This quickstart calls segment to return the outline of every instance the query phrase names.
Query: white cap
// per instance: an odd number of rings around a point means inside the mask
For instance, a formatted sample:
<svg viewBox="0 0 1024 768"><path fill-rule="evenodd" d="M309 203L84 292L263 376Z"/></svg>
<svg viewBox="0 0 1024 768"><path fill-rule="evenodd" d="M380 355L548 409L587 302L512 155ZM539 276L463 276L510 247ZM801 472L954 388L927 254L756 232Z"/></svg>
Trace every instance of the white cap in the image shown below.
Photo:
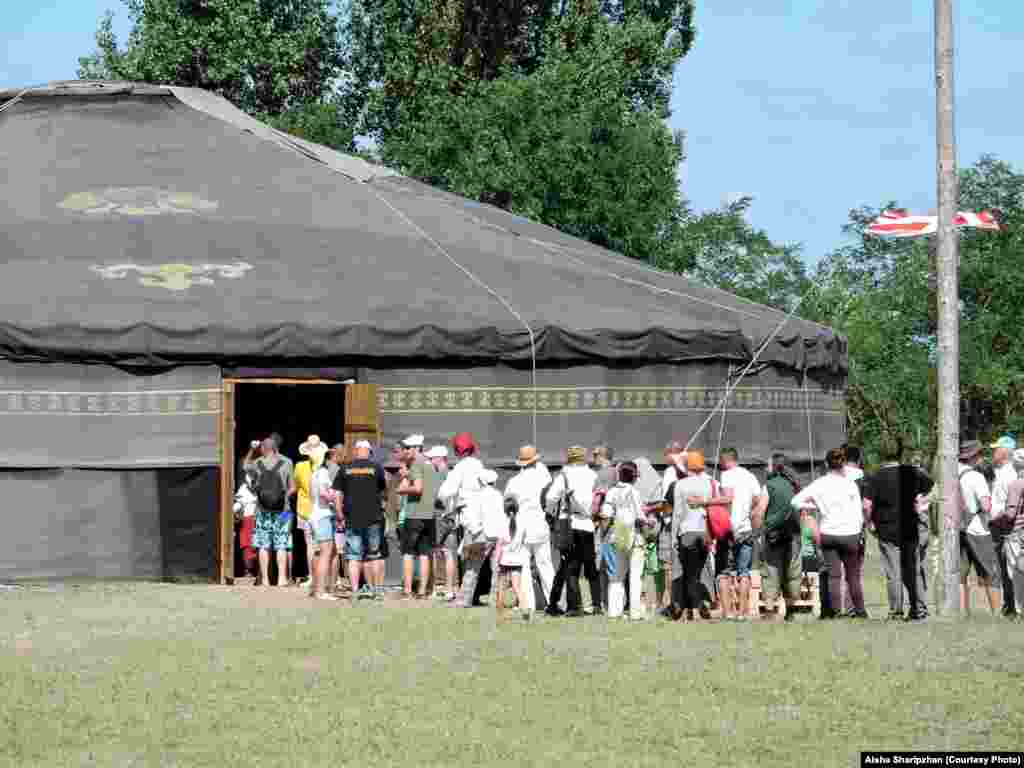
<svg viewBox="0 0 1024 768"><path fill-rule="evenodd" d="M436 445L424 454L428 458L448 458L448 449L444 446L440 445Z"/></svg>
<svg viewBox="0 0 1024 768"><path fill-rule="evenodd" d="M422 447L424 440L424 435L410 435L400 442L405 447Z"/></svg>
<svg viewBox="0 0 1024 768"><path fill-rule="evenodd" d="M488 485L493 485L497 481L498 477L497 473L495 471L488 469L483 469L479 476L482 482Z"/></svg>
<svg viewBox="0 0 1024 768"><path fill-rule="evenodd" d="M370 442L366 440L360 440L355 443L355 449L371 449L372 451L372 446Z"/></svg>

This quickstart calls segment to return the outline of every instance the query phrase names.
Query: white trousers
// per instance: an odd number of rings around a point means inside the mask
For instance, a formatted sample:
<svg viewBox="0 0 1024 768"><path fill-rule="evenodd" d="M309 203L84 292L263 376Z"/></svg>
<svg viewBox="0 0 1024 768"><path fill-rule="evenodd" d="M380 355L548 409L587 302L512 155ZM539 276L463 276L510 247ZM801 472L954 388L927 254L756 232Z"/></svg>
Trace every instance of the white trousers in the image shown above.
<svg viewBox="0 0 1024 768"><path fill-rule="evenodd" d="M616 571L615 576L608 576L608 618L622 617L624 611L625 593L628 584L630 603L630 616L637 619L644 617L644 608L642 602L643 573L646 549L639 547L634 547L627 554L616 550Z"/></svg>
<svg viewBox="0 0 1024 768"><path fill-rule="evenodd" d="M522 610L533 611L537 608L530 565L531 560L536 563L542 588L545 595L550 597L555 573L551 557L551 543L549 539L539 543L524 543L524 548L529 556L525 559L522 574L524 596L528 605L521 606Z"/></svg>

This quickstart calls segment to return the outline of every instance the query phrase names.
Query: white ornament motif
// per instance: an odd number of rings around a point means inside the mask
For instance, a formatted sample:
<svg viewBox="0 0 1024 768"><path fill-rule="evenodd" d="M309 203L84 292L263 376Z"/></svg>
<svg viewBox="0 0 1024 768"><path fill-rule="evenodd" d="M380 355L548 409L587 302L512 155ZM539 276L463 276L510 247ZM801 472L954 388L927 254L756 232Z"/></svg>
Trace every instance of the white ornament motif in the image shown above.
<svg viewBox="0 0 1024 768"><path fill-rule="evenodd" d="M237 279L253 268L250 264L238 262L234 264L212 264L192 265L176 263L145 266L134 264L123 264L107 266L94 265L89 268L107 279L123 279L131 273L139 275L139 283L148 287L159 287L174 291L183 291L194 285L214 285L213 276L231 279Z"/></svg>

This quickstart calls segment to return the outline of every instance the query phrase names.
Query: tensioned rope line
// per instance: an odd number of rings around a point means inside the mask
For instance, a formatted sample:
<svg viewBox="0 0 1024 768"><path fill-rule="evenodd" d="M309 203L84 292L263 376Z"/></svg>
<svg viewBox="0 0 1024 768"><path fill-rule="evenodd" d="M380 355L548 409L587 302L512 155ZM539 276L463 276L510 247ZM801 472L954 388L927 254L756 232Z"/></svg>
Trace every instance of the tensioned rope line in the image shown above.
<svg viewBox="0 0 1024 768"><path fill-rule="evenodd" d="M818 479L816 477L812 426L811 422L810 397L807 387L808 370L806 364L803 371L803 383L802 387L803 391L807 424L809 452L811 476L812 480Z"/></svg>
<svg viewBox="0 0 1024 768"><path fill-rule="evenodd" d="M786 324L795 314L803 300L804 296L801 296L792 309L776 327L760 346L751 360L740 373L734 383L728 387L726 393L705 420L689 439L684 450L689 448L714 417L718 410L723 407L746 374L756 363L767 347L774 339Z"/></svg>
<svg viewBox="0 0 1024 768"><path fill-rule="evenodd" d="M705 299L624 276L593 266L573 255L565 248L532 238L522 238L537 245L552 255L564 255L587 268L629 284L641 286L657 293L662 293L700 302L737 314L752 316L752 314ZM735 382L728 386L723 397L700 426L689 439L684 449L688 449L707 426L717 413L726 403L740 383L757 362L768 346L795 315L807 294L799 297L790 312L785 315L772 332L762 343L750 361L739 374ZM515 237L522 237L509 229L497 224L486 222L470 213L466 212L467 216L481 224L497 228Z"/></svg>
<svg viewBox="0 0 1024 768"><path fill-rule="evenodd" d="M720 459L728 408L727 404L723 407L717 449L715 455L716 459L715 480L720 480ZM727 388L731 381L733 370L733 364L729 362L726 384Z"/></svg>
<svg viewBox="0 0 1024 768"><path fill-rule="evenodd" d="M24 95L33 89L42 87L44 86L30 86L19 91L16 95L9 99L0 106L0 113L1 113L21 100Z"/></svg>
<svg viewBox="0 0 1024 768"><path fill-rule="evenodd" d="M499 230L509 235L538 246L552 255L565 256L595 273L616 279L626 283L640 286L657 293L667 294L708 305L735 314L739 314L759 320L764 320L763 316L748 312L697 296L621 275L591 264L573 255L574 249L525 236L499 224L485 220L467 211L461 211L462 215L482 226ZM443 199L435 197L429 199L450 207L454 207Z"/></svg>
<svg viewBox="0 0 1024 768"><path fill-rule="evenodd" d="M474 273L464 266L448 253L446 249L402 211L379 193L376 189L370 186L372 193L397 216L475 283L500 302L526 329L529 335L531 350L531 387L533 395L532 410L532 445L537 446L537 404L536 351L534 331L521 315L509 302Z"/></svg>
<svg viewBox="0 0 1024 768"><path fill-rule="evenodd" d="M594 266L573 255L574 253L597 256L609 261L615 261L615 255L607 254L596 248L592 251L584 251L564 245L551 243L519 233L500 224L482 219L461 207L460 214L483 226L501 231L509 235L537 245L554 255L561 254L570 258L596 273L615 278L627 283L638 285L657 293L665 293L712 306L731 313L744 315L762 321L765 316L721 304L712 300L655 285L645 281L632 278ZM665 277L681 277L675 273L664 272L641 262L636 263L629 268L646 270ZM752 306L760 306L756 302L730 294L722 289L711 286L703 286L714 292L727 295L731 298ZM438 196L422 197L451 208L457 208L447 200ZM804 320L826 330L832 330L817 322ZM507 211L496 209L502 213L510 215ZM779 309L770 311L780 313Z"/></svg>

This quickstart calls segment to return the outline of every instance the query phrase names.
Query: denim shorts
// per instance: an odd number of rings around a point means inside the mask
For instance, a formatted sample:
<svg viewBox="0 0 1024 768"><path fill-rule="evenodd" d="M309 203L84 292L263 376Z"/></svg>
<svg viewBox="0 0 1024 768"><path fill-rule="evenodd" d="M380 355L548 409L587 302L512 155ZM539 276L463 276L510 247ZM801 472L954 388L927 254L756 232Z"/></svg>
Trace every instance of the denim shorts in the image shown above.
<svg viewBox="0 0 1024 768"><path fill-rule="evenodd" d="M719 549L725 548L716 555L716 566L720 567L717 574L744 578L750 578L753 559L753 539L740 542L731 539L717 542Z"/></svg>
<svg viewBox="0 0 1024 768"><path fill-rule="evenodd" d="M382 553L383 525L379 523L363 528L348 528L345 535L345 559L351 561L372 561L381 559Z"/></svg>
<svg viewBox="0 0 1024 768"><path fill-rule="evenodd" d="M312 534L313 541L317 544L322 544L332 542L335 534L335 521L333 517L327 517L316 521L310 521L310 527Z"/></svg>

